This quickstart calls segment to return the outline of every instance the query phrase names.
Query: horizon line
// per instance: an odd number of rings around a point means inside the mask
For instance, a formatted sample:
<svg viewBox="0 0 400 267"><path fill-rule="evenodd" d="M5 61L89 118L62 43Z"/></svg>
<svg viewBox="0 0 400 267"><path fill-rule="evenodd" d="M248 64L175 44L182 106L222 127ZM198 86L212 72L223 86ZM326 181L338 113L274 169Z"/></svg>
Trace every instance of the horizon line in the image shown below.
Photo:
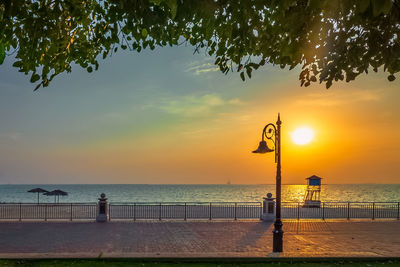
<svg viewBox="0 0 400 267"><path fill-rule="evenodd" d="M223 183L208 184L204 183L204 184L189 183L183 184L185 183L159 183L161 184L153 183L14 183L0 183L0 185L275 185L274 183L270 184L253 184L237 183L233 183L229 184ZM326 183L321 185L361 185L359 184L368 185L400 185L400 183ZM306 186L308 184L284 184L284 183L281 185L304 185Z"/></svg>

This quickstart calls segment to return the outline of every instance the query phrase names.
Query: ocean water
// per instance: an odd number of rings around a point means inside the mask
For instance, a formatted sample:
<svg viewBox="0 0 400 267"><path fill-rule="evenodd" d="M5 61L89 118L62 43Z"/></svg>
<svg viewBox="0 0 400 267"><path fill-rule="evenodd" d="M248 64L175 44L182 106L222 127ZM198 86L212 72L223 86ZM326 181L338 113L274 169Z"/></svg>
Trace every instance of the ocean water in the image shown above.
<svg viewBox="0 0 400 267"><path fill-rule="evenodd" d="M101 193L105 193L110 202L226 202L260 202L267 192L275 193L275 185L147 185L125 184L113 184L67 185L65 184L53 185L0 185L0 202L29 203L33 203L37 201L37 193L28 193L27 191L33 188L40 187L49 191L59 189L68 192L68 196L60 197L60 203L79 203L96 202ZM400 184L361 184L345 185L322 185L321 198L322 201L381 202L400 202ZM306 185L282 185L282 201L303 201ZM53 196L48 196L40 195L40 202L50 203L55 201Z"/></svg>

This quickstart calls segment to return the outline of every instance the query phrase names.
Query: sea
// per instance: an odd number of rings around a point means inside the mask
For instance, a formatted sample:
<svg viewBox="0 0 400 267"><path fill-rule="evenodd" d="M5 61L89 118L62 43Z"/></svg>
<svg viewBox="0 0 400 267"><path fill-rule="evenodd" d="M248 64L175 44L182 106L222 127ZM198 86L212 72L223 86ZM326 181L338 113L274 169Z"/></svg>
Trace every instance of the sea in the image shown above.
<svg viewBox="0 0 400 267"><path fill-rule="evenodd" d="M68 196L60 196L59 203L96 203L101 193L105 193L109 201L113 203L120 202L128 203L141 202L259 202L270 192L275 196L275 185L263 184L258 185L226 184L218 185L170 184L166 185L146 184L52 184L18 185L4 184L0 186L0 203L33 203L37 202L37 193L27 193L28 190L39 187L49 191L59 189L68 193ZM322 185L321 194L321 201L330 202L400 202L400 184L329 184L327 185ZM282 185L282 201L287 202L299 202L303 201L306 190L306 185ZM54 196L47 196L40 194L40 203L51 203L55 200Z"/></svg>

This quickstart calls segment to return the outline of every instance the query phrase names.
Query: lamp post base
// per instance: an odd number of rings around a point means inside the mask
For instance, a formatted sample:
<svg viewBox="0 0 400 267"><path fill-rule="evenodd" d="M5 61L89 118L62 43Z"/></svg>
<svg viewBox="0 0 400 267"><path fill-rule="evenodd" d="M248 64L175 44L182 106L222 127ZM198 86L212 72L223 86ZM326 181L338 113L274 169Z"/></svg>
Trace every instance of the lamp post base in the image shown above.
<svg viewBox="0 0 400 267"><path fill-rule="evenodd" d="M96 217L96 222L107 222L108 220L108 216L105 214L98 214Z"/></svg>
<svg viewBox="0 0 400 267"><path fill-rule="evenodd" d="M279 219L279 221L275 221L274 225L273 236L273 252L283 252L283 233L284 233L282 229L282 223Z"/></svg>

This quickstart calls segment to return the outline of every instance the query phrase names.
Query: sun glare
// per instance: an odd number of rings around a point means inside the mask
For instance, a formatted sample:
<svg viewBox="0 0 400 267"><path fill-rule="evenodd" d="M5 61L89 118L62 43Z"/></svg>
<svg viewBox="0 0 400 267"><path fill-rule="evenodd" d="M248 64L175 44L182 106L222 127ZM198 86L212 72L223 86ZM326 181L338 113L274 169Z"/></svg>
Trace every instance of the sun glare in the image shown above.
<svg viewBox="0 0 400 267"><path fill-rule="evenodd" d="M309 143L313 140L314 136L314 131L311 129L307 127L302 127L297 129L291 133L291 137L293 142L298 145L305 145Z"/></svg>

